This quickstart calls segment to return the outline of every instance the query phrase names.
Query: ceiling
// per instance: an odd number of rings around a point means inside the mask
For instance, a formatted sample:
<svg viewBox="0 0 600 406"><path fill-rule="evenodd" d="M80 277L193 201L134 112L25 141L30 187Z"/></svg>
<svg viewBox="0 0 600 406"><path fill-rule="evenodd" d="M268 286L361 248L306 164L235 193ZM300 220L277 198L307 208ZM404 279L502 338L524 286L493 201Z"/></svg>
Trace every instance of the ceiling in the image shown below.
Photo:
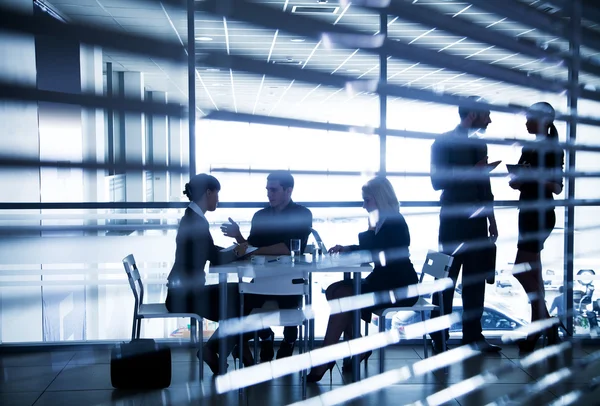
<svg viewBox="0 0 600 406"><path fill-rule="evenodd" d="M197 66L197 104L200 114L206 114L212 110L223 110L354 124L372 124L378 118L378 101L376 95L369 93L350 93L344 90L234 71ZM356 49L331 49L313 40L232 20L228 20L204 13L196 13L196 52L199 56L206 50L218 50L276 64L280 63L323 72L342 74L365 79L377 79L379 74L378 56ZM141 34L185 44L187 36L186 12L158 2L126 0L51 0L49 4L69 21L101 26L119 31ZM396 85L461 95L480 95L492 102L526 104L541 100L551 101L560 109L565 107L564 95L551 94L407 60L388 59L388 82ZM540 75L545 78L568 80L568 70L555 62L548 62L481 43L437 29L389 16L388 21L388 34L390 38L407 44L511 69ZM431 0L396 0L407 2L427 13L441 13L493 32L550 44L568 51L568 43L546 33L480 10L465 1ZM187 102L187 67L104 49L104 62L111 62L116 71L144 71L147 90L168 91L170 101ZM324 6L336 8L335 13L311 15L324 21L374 34L379 31L379 15L353 5L343 6L336 0L320 3L316 0L262 0L257 2L290 12L297 6ZM388 103L390 113L413 101L391 98ZM588 85L600 88L600 78L582 73L580 80ZM600 63L600 53L582 48L582 54ZM537 8L549 1L520 0Z"/></svg>

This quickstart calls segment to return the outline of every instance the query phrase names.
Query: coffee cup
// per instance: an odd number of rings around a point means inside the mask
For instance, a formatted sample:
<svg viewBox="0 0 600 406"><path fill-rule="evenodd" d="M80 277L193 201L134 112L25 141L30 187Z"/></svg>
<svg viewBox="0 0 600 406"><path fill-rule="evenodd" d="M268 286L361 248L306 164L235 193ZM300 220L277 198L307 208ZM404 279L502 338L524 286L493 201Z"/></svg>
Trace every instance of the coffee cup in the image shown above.
<svg viewBox="0 0 600 406"><path fill-rule="evenodd" d="M284 264L289 264L293 261L292 260L291 256L280 256L277 258L277 262Z"/></svg>
<svg viewBox="0 0 600 406"><path fill-rule="evenodd" d="M266 260L265 256L252 256L251 261L252 264L255 265L264 265L266 261Z"/></svg>

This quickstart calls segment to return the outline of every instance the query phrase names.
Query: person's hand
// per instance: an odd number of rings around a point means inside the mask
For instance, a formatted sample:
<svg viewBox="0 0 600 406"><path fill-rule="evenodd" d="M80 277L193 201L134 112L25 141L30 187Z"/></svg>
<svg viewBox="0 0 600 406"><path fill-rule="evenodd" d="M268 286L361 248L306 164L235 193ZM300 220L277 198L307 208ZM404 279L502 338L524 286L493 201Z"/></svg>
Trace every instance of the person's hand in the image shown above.
<svg viewBox="0 0 600 406"><path fill-rule="evenodd" d="M487 164L487 166L490 172L491 171L493 170L503 161L499 160Z"/></svg>
<svg viewBox="0 0 600 406"><path fill-rule="evenodd" d="M477 162L474 166L476 168L482 168L488 165L488 158L486 155L486 157Z"/></svg>
<svg viewBox="0 0 600 406"><path fill-rule="evenodd" d="M519 190L522 186L522 182L519 181L518 178L514 178L509 181L509 185L512 189Z"/></svg>
<svg viewBox="0 0 600 406"><path fill-rule="evenodd" d="M245 255L248 248L248 243L246 242L239 244L234 248L234 252L237 257L240 257Z"/></svg>
<svg viewBox="0 0 600 406"><path fill-rule="evenodd" d="M493 243L494 242L495 243L497 241L498 237L498 231L497 224L495 221L491 221L493 222L490 222L489 231L490 237Z"/></svg>
<svg viewBox="0 0 600 406"><path fill-rule="evenodd" d="M339 245L335 245L335 246L331 248L328 250L329 254L332 254L346 252L347 250L347 248L343 246Z"/></svg>
<svg viewBox="0 0 600 406"><path fill-rule="evenodd" d="M229 223L224 223L220 226L221 230L225 236L233 238L237 238L241 237L241 234L239 226L235 221L230 218L228 218Z"/></svg>

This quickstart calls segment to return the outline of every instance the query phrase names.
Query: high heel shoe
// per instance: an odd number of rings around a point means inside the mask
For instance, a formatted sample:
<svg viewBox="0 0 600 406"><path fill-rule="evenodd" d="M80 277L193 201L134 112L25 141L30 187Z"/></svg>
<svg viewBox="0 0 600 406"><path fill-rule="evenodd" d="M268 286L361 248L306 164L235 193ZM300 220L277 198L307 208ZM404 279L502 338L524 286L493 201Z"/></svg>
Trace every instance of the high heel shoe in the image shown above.
<svg viewBox="0 0 600 406"><path fill-rule="evenodd" d="M536 334L529 336L525 339L517 341L516 342L520 352L523 353L529 353L533 352L538 341L541 336L541 333L536 333Z"/></svg>
<svg viewBox="0 0 600 406"><path fill-rule="evenodd" d="M211 371L215 376L221 373L225 373L227 370L228 364L226 364L225 371L220 371L219 362L219 357L217 353L211 350L207 347L203 347L202 359L209 367ZM200 360L200 351L197 352L197 356Z"/></svg>
<svg viewBox="0 0 600 406"><path fill-rule="evenodd" d="M255 365L255 361L248 344L244 342L243 349L243 358L242 360L244 367L249 367ZM240 358L239 353L239 347L240 346L236 345L233 350L232 353L235 363Z"/></svg>
<svg viewBox="0 0 600 406"><path fill-rule="evenodd" d="M323 377L328 370L330 374L330 386L332 383L332 370L336 364L334 361L327 364L321 365L317 367L313 367L310 372L306 377L307 383L312 383L319 382Z"/></svg>
<svg viewBox="0 0 600 406"><path fill-rule="evenodd" d="M342 371L343 373L347 373L352 372L353 368L353 365L352 358L348 358L344 360L342 367ZM367 352L360 354L360 357L359 364L364 361L368 360L368 359L372 354L372 350L367 351Z"/></svg>

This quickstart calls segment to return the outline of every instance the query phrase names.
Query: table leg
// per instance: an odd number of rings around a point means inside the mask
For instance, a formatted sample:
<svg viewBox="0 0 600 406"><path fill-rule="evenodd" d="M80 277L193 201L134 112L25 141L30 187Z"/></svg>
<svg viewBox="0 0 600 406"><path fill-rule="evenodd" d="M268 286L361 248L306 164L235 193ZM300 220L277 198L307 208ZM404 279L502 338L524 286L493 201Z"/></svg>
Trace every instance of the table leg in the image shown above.
<svg viewBox="0 0 600 406"><path fill-rule="evenodd" d="M228 273L220 273L219 276L220 302L219 305L219 321L221 322L227 319L227 283ZM219 369L221 373L225 373L227 366L227 354L225 354L227 346L226 337L220 337L219 344Z"/></svg>
<svg viewBox="0 0 600 406"><path fill-rule="evenodd" d="M357 310L353 312L353 338L356 339L360 337L360 329L361 311ZM353 369L352 372L352 377L354 382L358 382L360 379L360 357L357 353L352 359L352 365ZM361 272L354 272L353 275L354 295L357 296L361 294Z"/></svg>
<svg viewBox="0 0 600 406"><path fill-rule="evenodd" d="M309 350L313 351L314 345L314 319L311 318L308 322L308 331L305 333L308 334ZM311 271L308 275L309 281L309 285L307 303L308 306L312 306L312 296L313 284L312 273Z"/></svg>

